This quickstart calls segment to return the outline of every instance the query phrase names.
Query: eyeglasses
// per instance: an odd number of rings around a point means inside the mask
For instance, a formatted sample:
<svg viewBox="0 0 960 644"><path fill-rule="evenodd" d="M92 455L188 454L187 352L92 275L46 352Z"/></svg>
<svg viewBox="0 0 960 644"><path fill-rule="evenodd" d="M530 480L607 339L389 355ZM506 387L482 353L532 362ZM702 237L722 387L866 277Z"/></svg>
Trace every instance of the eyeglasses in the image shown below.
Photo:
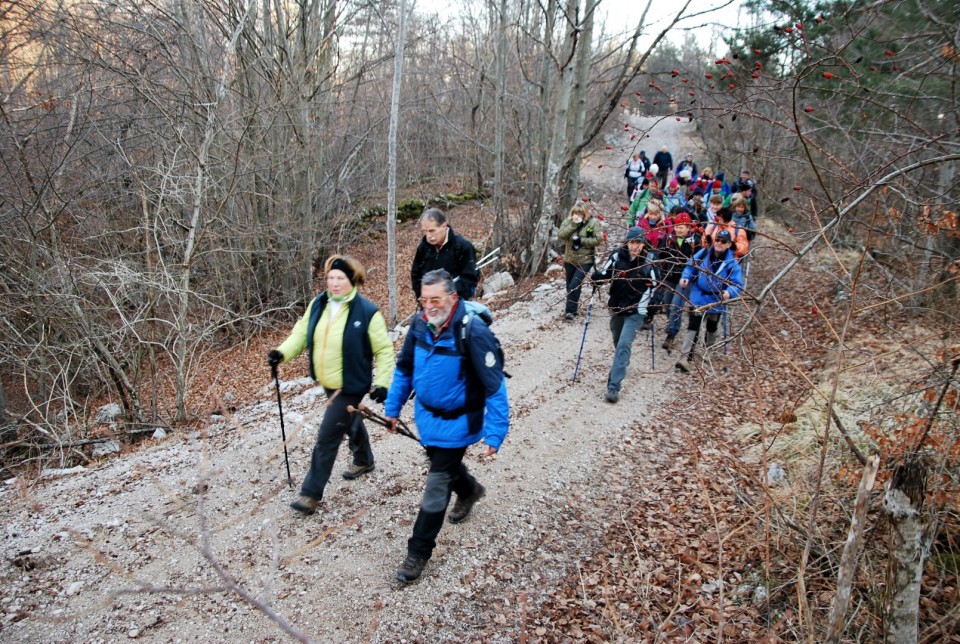
<svg viewBox="0 0 960 644"><path fill-rule="evenodd" d="M422 297L418 298L419 303L424 307L429 306L438 306L450 297L449 295L446 295L442 297Z"/></svg>

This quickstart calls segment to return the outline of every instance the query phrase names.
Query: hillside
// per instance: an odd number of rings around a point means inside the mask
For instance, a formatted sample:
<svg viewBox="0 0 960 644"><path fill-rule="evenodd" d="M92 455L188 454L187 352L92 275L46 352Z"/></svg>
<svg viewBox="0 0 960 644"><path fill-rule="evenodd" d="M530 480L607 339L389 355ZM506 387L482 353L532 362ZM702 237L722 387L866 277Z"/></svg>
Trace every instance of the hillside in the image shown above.
<svg viewBox="0 0 960 644"><path fill-rule="evenodd" d="M771 627L771 613L783 616L774 629L790 629L787 597L756 598L763 569L761 464L745 452L753 441L739 430L748 421L782 429L781 412L793 410L827 361L826 329L806 300L810 293L830 293L830 277L806 261L778 288L778 308L755 321L744 335L713 351L699 373L683 376L647 332L639 336L620 404L604 403L605 380L613 352L601 292L595 301L576 384L571 379L584 330L582 315L574 324L562 321L563 284L557 273L539 286L524 284L498 302L495 329L507 353L513 426L499 455L481 460L479 447L468 452L468 465L489 491L467 522L442 530L438 548L421 581L407 588L393 582L421 496L427 465L418 444L371 427L377 470L355 483L334 476L318 514L302 518L287 507L296 494L286 484L275 395L263 357L275 337L237 351L213 391L238 397L235 411L214 416L198 431L175 435L84 469L35 482L11 480L2 489L5 553L2 638L7 641L284 641L280 622L318 642L615 640L655 631L713 639L718 628L732 641L755 641ZM630 130L618 122L584 166L584 194L608 222L611 240L622 235L623 163L632 148L631 133L651 128L641 147L649 151L668 144L676 155L694 147L692 124L630 117ZM302 378L302 364L283 367L285 428L294 480L306 471L323 395ZM764 220L751 265L750 283L764 284L782 265L792 235ZM370 263L372 277L383 275L377 243L355 253ZM452 211L453 226L473 234L478 217L461 227L467 208ZM748 319L742 307L730 317L731 336ZM417 232L408 228L401 237L408 257ZM347 465L343 448L335 472Z"/></svg>

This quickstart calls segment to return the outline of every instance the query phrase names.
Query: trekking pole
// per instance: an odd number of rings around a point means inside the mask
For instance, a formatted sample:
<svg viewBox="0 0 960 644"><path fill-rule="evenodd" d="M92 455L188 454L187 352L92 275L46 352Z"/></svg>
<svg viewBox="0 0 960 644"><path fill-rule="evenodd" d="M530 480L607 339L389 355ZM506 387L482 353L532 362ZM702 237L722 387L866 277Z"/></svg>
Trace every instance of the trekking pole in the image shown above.
<svg viewBox="0 0 960 644"><path fill-rule="evenodd" d="M275 384L275 388L277 397L281 432L283 444L286 469L288 477L288 486L293 487L292 477L290 473L289 459L288 455L283 414L282 403L278 373L278 369L277 365L271 365L271 369Z"/></svg>
<svg viewBox="0 0 960 644"><path fill-rule="evenodd" d="M496 261L500 258L500 253L501 247L497 247L497 248L491 251L478 260L476 261L478 270Z"/></svg>
<svg viewBox="0 0 960 644"><path fill-rule="evenodd" d="M651 368L655 370L655 323L654 318L651 317L650 335L651 353Z"/></svg>
<svg viewBox="0 0 960 644"><path fill-rule="evenodd" d="M593 290L588 305L585 317L585 321L583 334L579 351L572 380L573 383L576 383L578 373L588 327L590 322L594 298L598 287L594 285Z"/></svg>
<svg viewBox="0 0 960 644"><path fill-rule="evenodd" d="M727 325L727 312L728 311L724 310L722 318L723 330L723 341L724 339L723 348L723 354L726 356L728 352L727 341L728 328Z"/></svg>
<svg viewBox="0 0 960 644"><path fill-rule="evenodd" d="M388 429L392 426L386 418L377 414L361 403L358 407L348 406L347 409L348 413L357 415L383 427ZM409 428L403 420L398 418L397 421L397 433L416 441L420 443L419 438Z"/></svg>

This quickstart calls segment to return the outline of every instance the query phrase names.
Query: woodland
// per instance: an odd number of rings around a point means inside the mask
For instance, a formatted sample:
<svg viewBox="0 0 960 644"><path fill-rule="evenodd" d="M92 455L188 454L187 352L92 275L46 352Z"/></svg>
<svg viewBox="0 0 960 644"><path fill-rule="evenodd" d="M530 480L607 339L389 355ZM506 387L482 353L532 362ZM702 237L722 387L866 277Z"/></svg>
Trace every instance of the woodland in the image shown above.
<svg viewBox="0 0 960 644"><path fill-rule="evenodd" d="M492 0L459 4L451 17L429 14L405 2L352 0L84 1L27 0L0 2L0 463L6 480L36 481L43 470L90 463L89 446L102 438L93 417L106 401L120 404L123 422L114 435L131 450L161 427L171 434L196 428L210 408L209 363L235 347L260 350L294 322L317 287L310 262L374 239L380 243L380 305L391 327L414 310L397 232L430 205L473 212L486 234L479 251L501 248L498 266L532 289L554 259L556 225L583 193L585 168L613 146L610 129L624 129L627 152L607 161L618 179L629 152L644 145L623 114L692 124L699 140L698 163L735 173L748 166L757 182L771 260L752 276L737 334L745 371L721 390L738 399L738 423L761 448L762 468L750 475L753 495L736 491L728 512L750 515L739 528L754 540L732 558L752 561L768 584L748 627L727 620L723 602L692 620L679 589L658 620L612 618L633 589L623 554L635 546L630 530L597 534L596 568L611 598L585 600L589 562L519 618L516 640L579 641L960 641L960 495L960 418L958 412L960 233L960 6L948 0L821 2L745 1L736 26L715 24L710 8L686 0L655 20L653 2L638 3L630 16L601 14L602 0ZM808 465L788 500L773 490L765 473L774 443ZM685 410L676 417L696 432L716 432L726 423ZM809 341L783 342L783 333L818 327ZM714 395L708 383L697 381L694 410ZM707 507L720 545L718 507ZM745 437L710 441L720 451ZM609 197L610 210L626 206L623 196ZM693 461L707 456L677 445Z"/></svg>

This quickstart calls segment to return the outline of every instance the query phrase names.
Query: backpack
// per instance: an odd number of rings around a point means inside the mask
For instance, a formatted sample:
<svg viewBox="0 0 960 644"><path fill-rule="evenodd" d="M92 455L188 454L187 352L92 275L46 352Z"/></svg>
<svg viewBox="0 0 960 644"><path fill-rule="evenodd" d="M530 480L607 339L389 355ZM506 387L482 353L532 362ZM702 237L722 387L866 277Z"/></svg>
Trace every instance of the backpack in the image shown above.
<svg viewBox="0 0 960 644"><path fill-rule="evenodd" d="M462 358L461 369L461 378L473 378L475 382L468 382L468 386L476 384L476 372L472 360L470 349L471 320L478 317L488 328L493 324L493 316L489 309L484 305L471 301L465 301L466 315L464 315L455 331L454 337L457 349ZM496 335L491 331L500 364L505 366L505 356L500 342ZM508 378L513 376L504 370L504 376Z"/></svg>
<svg viewBox="0 0 960 644"><path fill-rule="evenodd" d="M455 346L461 358L460 376L466 383L466 400L464 406L451 410L437 409L420 401L424 408L433 415L446 420L456 419L464 415L481 411L486 407L486 393L475 368L470 349L470 341L473 319L477 318L488 327L494 320L488 308L481 304L470 301L464 301L467 311L454 330ZM500 364L504 365L504 354L498 338L491 332ZM477 433L482 429L483 423L479 422L470 426L470 433ZM510 374L504 371L504 376L510 378Z"/></svg>

